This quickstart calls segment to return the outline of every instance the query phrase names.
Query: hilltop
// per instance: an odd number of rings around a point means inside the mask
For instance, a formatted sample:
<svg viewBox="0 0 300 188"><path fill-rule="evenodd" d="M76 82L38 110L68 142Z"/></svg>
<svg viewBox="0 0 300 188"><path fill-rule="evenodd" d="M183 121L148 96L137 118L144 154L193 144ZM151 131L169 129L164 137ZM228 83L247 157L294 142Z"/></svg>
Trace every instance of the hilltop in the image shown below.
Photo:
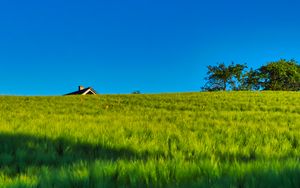
<svg viewBox="0 0 300 188"><path fill-rule="evenodd" d="M201 93L185 93L150 95L107 95L85 96L41 97L24 97L0 96L0 186L33 187L109 187L115 186L134 187L193 187L300 187L300 170L299 160L300 152L300 92L203 92Z"/></svg>

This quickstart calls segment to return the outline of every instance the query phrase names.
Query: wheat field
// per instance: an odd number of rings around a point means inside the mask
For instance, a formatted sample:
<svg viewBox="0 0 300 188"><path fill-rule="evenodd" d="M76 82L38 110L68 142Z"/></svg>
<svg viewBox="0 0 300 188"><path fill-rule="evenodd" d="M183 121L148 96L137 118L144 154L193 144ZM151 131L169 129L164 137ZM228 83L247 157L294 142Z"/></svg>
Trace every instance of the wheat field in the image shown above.
<svg viewBox="0 0 300 188"><path fill-rule="evenodd" d="M200 93L186 93L143 95L108 95L86 96L36 97L0 96L0 187L265 187L300 187L300 92L202 92Z"/></svg>

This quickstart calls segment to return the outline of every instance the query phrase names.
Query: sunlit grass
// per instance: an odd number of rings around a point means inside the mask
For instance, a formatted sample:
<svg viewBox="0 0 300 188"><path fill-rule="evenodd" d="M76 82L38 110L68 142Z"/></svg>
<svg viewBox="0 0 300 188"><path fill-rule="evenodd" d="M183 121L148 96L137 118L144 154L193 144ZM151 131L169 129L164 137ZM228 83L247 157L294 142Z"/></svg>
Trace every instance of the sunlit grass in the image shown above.
<svg viewBox="0 0 300 188"><path fill-rule="evenodd" d="M159 187L296 187L300 187L300 92L218 92L216 93L195 93L152 95L110 95L88 96L46 97L0 97L0 187Z"/></svg>

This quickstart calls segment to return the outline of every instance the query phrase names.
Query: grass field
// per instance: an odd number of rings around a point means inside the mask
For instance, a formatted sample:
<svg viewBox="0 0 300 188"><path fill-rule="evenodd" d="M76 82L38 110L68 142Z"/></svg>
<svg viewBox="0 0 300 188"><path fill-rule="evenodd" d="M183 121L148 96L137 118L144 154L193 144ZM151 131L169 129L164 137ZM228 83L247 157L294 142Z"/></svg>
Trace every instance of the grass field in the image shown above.
<svg viewBox="0 0 300 188"><path fill-rule="evenodd" d="M265 187L300 187L300 92L217 92L215 93L199 93L148 95L111 95L89 96L41 97L16 97L4 96L0 97L0 187Z"/></svg>

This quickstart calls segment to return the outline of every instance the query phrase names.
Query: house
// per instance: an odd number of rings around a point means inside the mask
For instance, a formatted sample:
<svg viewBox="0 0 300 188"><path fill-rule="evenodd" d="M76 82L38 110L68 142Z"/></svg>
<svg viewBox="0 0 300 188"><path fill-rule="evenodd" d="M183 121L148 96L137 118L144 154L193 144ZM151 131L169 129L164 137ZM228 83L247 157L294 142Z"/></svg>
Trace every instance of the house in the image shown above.
<svg viewBox="0 0 300 188"><path fill-rule="evenodd" d="M79 90L71 93L65 94L68 95L96 95L97 93L92 87L84 88L83 86L79 86L78 89Z"/></svg>

